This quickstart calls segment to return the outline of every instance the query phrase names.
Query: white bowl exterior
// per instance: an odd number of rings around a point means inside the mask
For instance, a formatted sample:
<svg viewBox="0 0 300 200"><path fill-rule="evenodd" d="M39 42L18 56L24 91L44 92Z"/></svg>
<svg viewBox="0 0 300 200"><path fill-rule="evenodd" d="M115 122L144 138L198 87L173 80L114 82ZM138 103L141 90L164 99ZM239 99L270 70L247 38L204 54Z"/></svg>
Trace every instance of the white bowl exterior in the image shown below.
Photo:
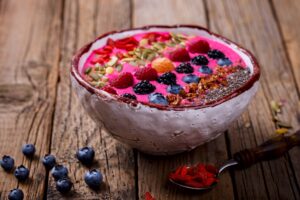
<svg viewBox="0 0 300 200"><path fill-rule="evenodd" d="M221 133L225 131L231 123L241 115L258 89L259 82L258 81L249 89L235 97L215 106L198 109L193 108L182 110L162 110L142 104L135 106L117 100L106 92L100 91L102 97L96 94L89 92L85 87L81 86L75 78L71 75L72 85L84 107L92 118L98 123L104 126L112 136L125 143L144 152L151 154L173 154L192 149L215 138ZM177 28L173 30L162 28L153 28L148 31L164 30L192 34L199 34L211 37L207 31L189 28ZM253 74L253 63L250 57L247 55L234 44L229 44L221 42L232 47L242 57ZM79 72L91 51L103 45L107 38L95 42L87 53L83 54L79 62ZM113 39L122 38L137 33L139 30L108 36ZM77 73L75 75L77 79L82 79Z"/></svg>

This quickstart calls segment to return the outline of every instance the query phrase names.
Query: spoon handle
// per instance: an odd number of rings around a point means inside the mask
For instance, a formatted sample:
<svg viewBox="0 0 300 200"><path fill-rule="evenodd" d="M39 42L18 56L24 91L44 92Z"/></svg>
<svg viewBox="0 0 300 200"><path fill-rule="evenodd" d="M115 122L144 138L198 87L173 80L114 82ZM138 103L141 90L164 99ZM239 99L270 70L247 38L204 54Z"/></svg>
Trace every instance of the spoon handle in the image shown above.
<svg viewBox="0 0 300 200"><path fill-rule="evenodd" d="M300 145L300 131L299 129L296 133L290 136L278 136L267 141L255 148L250 149L246 149L238 152L233 155L234 160L238 162L239 166L240 166L244 168L248 167L260 161L263 161L275 159L280 157L290 150L292 148L298 145Z"/></svg>

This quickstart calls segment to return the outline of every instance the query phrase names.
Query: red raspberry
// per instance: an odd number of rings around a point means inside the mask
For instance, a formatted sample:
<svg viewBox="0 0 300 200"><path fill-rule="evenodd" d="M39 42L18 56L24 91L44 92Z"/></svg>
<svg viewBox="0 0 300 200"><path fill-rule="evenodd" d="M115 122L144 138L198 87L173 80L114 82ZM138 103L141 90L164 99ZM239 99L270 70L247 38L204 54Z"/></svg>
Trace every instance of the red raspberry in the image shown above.
<svg viewBox="0 0 300 200"><path fill-rule="evenodd" d="M108 93L117 95L117 93L112 87L108 86L105 86L101 88L102 90L108 92Z"/></svg>
<svg viewBox="0 0 300 200"><path fill-rule="evenodd" d="M168 56L170 59L171 60L175 62L182 62L189 61L190 59L189 53L188 52L185 48L181 47L182 48L177 48L169 52L168 51Z"/></svg>
<svg viewBox="0 0 300 200"><path fill-rule="evenodd" d="M110 80L111 87L112 86L120 89L125 88L129 88L127 87L132 86L134 81L133 78L132 74L128 72L123 72L119 74L118 77L115 78Z"/></svg>
<svg viewBox="0 0 300 200"><path fill-rule="evenodd" d="M188 49L191 53L207 53L209 51L210 47L208 42L204 40L199 39L195 39L190 41L189 41L187 45Z"/></svg>
<svg viewBox="0 0 300 200"><path fill-rule="evenodd" d="M150 67L145 67L143 68L139 68L135 73L136 78L139 80L146 80L150 81L152 80L156 80L158 76L157 72L154 68Z"/></svg>

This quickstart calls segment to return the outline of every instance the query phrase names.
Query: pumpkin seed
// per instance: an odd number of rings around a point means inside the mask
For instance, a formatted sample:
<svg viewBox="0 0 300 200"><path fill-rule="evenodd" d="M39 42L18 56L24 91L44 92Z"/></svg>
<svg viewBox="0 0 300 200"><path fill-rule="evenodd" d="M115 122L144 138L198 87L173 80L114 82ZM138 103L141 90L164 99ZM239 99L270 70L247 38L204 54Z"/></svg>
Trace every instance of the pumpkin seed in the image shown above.
<svg viewBox="0 0 300 200"><path fill-rule="evenodd" d="M93 80L97 81L101 78L100 77L97 73L93 72L89 73L89 76L93 78Z"/></svg>
<svg viewBox="0 0 300 200"><path fill-rule="evenodd" d="M112 67L117 63L118 59L116 56L112 56L109 62L105 63L109 66Z"/></svg>
<svg viewBox="0 0 300 200"><path fill-rule="evenodd" d="M141 40L140 40L139 44L140 46L144 46L148 45L148 39L143 39Z"/></svg>
<svg viewBox="0 0 300 200"><path fill-rule="evenodd" d="M119 64L120 65L116 65L116 67L115 67L118 72L121 72L123 67L123 66Z"/></svg>
<svg viewBox="0 0 300 200"><path fill-rule="evenodd" d="M85 70L85 74L89 74L92 70L92 68L90 67Z"/></svg>

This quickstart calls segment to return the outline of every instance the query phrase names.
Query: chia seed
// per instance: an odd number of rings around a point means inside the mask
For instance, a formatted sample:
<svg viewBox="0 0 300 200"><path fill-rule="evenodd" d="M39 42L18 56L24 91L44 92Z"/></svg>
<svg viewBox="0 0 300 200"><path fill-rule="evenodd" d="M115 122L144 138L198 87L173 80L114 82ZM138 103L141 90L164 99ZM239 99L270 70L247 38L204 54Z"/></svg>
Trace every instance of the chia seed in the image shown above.
<svg viewBox="0 0 300 200"><path fill-rule="evenodd" d="M208 91L204 98L205 103L216 101L228 95L233 92L237 89L241 87L249 80L250 76L250 72L248 68L246 69L240 68L239 70L234 73L228 75L226 79L227 79L228 85L219 87L219 88Z"/></svg>

